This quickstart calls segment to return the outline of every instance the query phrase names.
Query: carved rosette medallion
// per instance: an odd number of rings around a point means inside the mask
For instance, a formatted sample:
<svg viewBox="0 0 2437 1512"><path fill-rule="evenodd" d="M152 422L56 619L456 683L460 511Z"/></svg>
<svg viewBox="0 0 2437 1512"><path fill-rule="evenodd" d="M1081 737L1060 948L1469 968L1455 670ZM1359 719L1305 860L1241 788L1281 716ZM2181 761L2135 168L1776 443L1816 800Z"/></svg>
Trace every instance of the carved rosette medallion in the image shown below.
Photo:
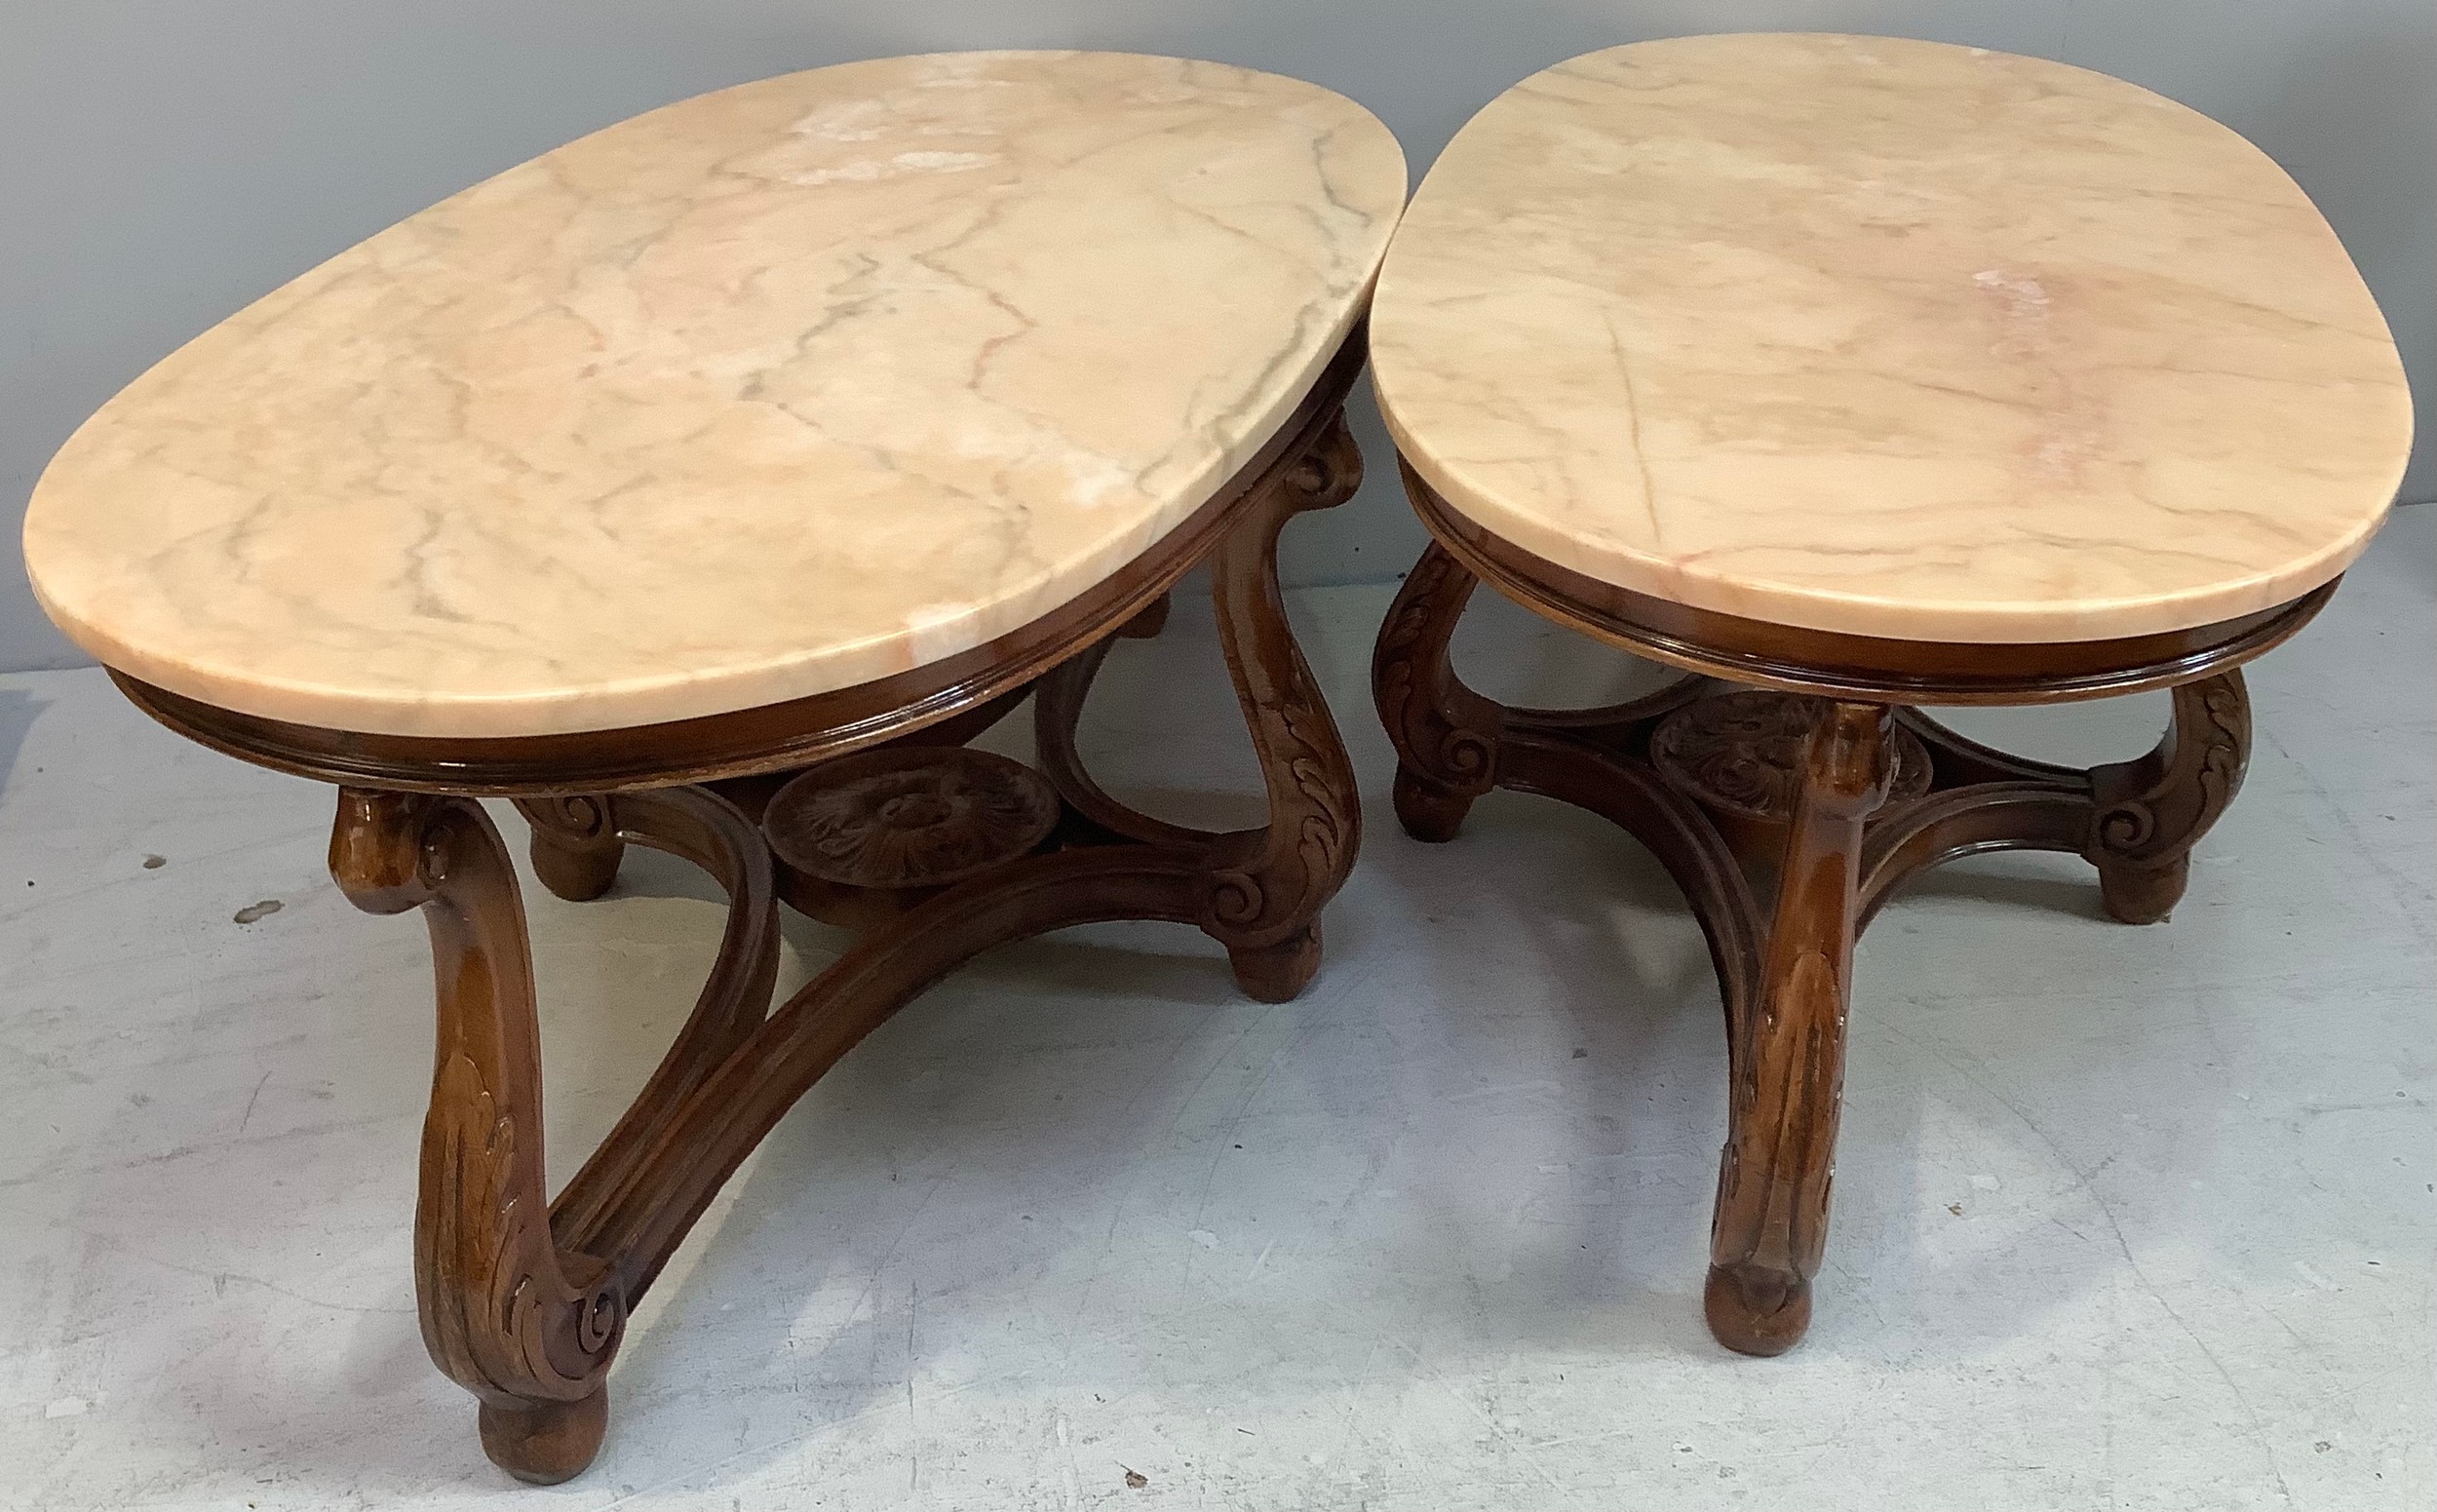
<svg viewBox="0 0 2437 1512"><path fill-rule="evenodd" d="M1697 699L1662 721L1650 737L1649 759L1667 782L1711 809L1760 824L1774 826L1788 822L1800 781L1805 741L1821 715L1824 700L1802 695L1749 689ZM1887 800L1889 804L1923 795L1933 779L1929 753L1916 736L1899 726L1889 734L1895 769Z"/></svg>
<svg viewBox="0 0 2437 1512"><path fill-rule="evenodd" d="M1047 838L1061 815L1058 797L1048 782L1024 764L992 753L960 748L905 747L870 750L823 763L799 775L772 797L762 827L777 859L804 874L848 887L889 889L937 887L964 880L1031 851Z"/></svg>

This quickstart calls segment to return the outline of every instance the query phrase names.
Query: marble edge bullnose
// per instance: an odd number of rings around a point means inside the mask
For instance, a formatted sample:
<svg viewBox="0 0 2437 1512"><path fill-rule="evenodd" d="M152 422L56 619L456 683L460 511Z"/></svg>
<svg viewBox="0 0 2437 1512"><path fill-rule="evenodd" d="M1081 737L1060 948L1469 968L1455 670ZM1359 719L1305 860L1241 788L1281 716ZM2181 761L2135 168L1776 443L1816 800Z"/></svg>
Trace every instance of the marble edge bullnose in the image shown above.
<svg viewBox="0 0 2437 1512"><path fill-rule="evenodd" d="M406 222L558 152L698 102L805 75L960 59L1013 61L1104 58L1170 67L1189 84L1193 69L1211 68L1217 88L1242 88L1259 80L1297 111L1316 107L1366 139L1377 204L1364 238L1367 264L1348 263L1340 272L1361 274L1349 288L1315 291L1292 322L1301 338L1278 355L1285 360L1244 397L1257 401L1240 434L1217 435L1207 468L1131 530L1072 559L1048 563L1024 581L978 592L966 612L880 629L808 651L746 662L637 671L588 681L580 673L556 685L445 688L372 684L242 666L235 657L183 657L164 638L116 630L107 606L116 596L146 591L79 550L73 518L92 503L60 483L56 471L130 391L228 321L216 323L150 365L79 424L37 476L20 531L26 574L38 606L73 644L117 675L231 713L342 733L471 740L600 732L735 714L843 691L958 656L1051 614L1141 558L1222 491L1305 400L1368 312L1381 258L1411 190L1411 167L1395 135L1359 100L1310 80L1233 62L1126 50L974 49L889 55L799 69L705 91L604 125L434 202ZM364 248L358 241L244 306L247 311Z"/></svg>
<svg viewBox="0 0 2437 1512"><path fill-rule="evenodd" d="M1286 425L1368 316L1376 275L1374 268L1286 388L1266 420L1230 448L1217 482L1183 496L1143 549L1116 554L1105 565L1058 576L1064 589L1043 593L1028 609L1011 596L981 603L960 619L772 663L695 674L673 673L571 687L442 695L237 676L160 656L121 640L53 600L32 568L36 553L26 550L28 579L38 605L68 640L109 671L231 713L346 733L445 739L478 739L594 733L734 714L846 690L957 656L1057 611L1144 555L1236 481L1242 468ZM31 545L31 514L21 536Z"/></svg>
<svg viewBox="0 0 2437 1512"><path fill-rule="evenodd" d="M1623 551L1593 552L1581 540L1513 510L1438 463L1399 419L1373 367L1371 376L1375 400L1400 458L1413 469L1451 512L1512 546L1601 583L1702 610L1791 628L1902 640L2018 645L2094 641L2197 629L2282 606L2340 576L2359 558L2397 507L2402 464L2387 502L2319 553L2253 575L2179 592L2064 600L1950 600L1826 592L1812 586L1701 572L1675 562Z"/></svg>
<svg viewBox="0 0 2437 1512"><path fill-rule="evenodd" d="M231 714L351 735L477 740L602 733L733 714L845 690L923 664L900 657L863 674L824 678L801 663L709 676L673 676L572 687L444 696L235 677L158 658L60 615L36 587L36 600L70 641L113 674ZM781 691L748 693L737 684ZM771 677L772 672L798 674L796 680ZM949 649L932 661L958 654Z"/></svg>

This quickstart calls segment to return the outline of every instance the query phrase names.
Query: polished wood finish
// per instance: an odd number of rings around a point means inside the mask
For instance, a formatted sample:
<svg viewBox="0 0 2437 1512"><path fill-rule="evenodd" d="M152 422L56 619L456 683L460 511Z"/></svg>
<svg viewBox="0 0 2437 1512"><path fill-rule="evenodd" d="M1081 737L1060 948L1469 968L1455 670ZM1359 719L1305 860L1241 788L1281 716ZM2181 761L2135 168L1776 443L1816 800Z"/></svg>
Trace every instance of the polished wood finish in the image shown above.
<svg viewBox="0 0 2437 1512"><path fill-rule="evenodd" d="M438 973L438 1043L429 1115L424 1126L414 1265L424 1339L440 1368L480 1399L483 1438L511 1472L534 1481L557 1481L591 1459L605 1420L600 1395L627 1315L626 1294L597 1256L562 1252L553 1235L543 1158L539 1055L530 956L514 871L487 815L469 799L342 789L330 845L330 872L352 903L376 914L424 910Z"/></svg>
<svg viewBox="0 0 2437 1512"><path fill-rule="evenodd" d="M1340 415L1290 469L1270 508L1220 542L1213 560L1213 584L1221 646L1263 774L1270 820L1260 829L1209 837L1208 852L1216 869L1196 922L1226 947L1240 987L1258 1001L1282 1002L1297 994L1317 969L1320 952L1318 904L1340 885L1359 844L1360 807L1352 763L1287 621L1274 565L1277 535L1293 514L1341 503L1359 486L1362 458Z"/></svg>
<svg viewBox="0 0 2437 1512"><path fill-rule="evenodd" d="M425 1342L442 1370L478 1398L484 1452L521 1480L560 1482L591 1462L607 1425L606 1378L633 1309L724 1181L801 1094L877 1025L949 970L988 947L1073 924L1139 917L1197 925L1223 945L1243 990L1267 1002L1293 997L1318 968L1320 911L1343 882L1360 838L1351 762L1284 616L1274 548L1286 521L1351 496L1362 467L1339 407L1361 356L1359 331L1314 392L1228 487L1118 577L993 645L894 678L795 704L643 729L511 740L423 740L304 728L217 710L120 677L129 696L169 726L218 750L340 784L329 869L350 901L372 912L423 911L433 941L439 1046L423 1138L414 1265ZM535 874L557 896L581 901L607 892L631 844L671 852L710 872L731 899L725 938L694 1010L632 1106L553 1201L546 1175L534 976L515 870L480 795L509 795L529 824ZM1178 577L1209 561L1221 645L1268 793L1267 823L1228 834L1171 826L1116 802L1083 768L1074 734L1092 679L1117 639L1156 636ZM773 1008L782 901L863 932L829 969ZM1032 697L1040 771L963 746Z"/></svg>
<svg viewBox="0 0 2437 1512"><path fill-rule="evenodd" d="M1809 1326L1811 1279L1823 1258L1842 1076L1861 841L1865 822L1888 795L1893 769L1889 708L1840 701L1813 710L1782 855L1777 900L1762 959L1756 1010L1729 1035L1729 1123L1718 1186L1704 1311L1720 1341L1746 1353L1776 1354L1791 1346Z"/></svg>
<svg viewBox="0 0 2437 1512"><path fill-rule="evenodd" d="M517 799L515 804L530 828L529 855L536 875L553 894L567 901L588 901L603 895L613 884L627 847L614 826L607 800L592 795L561 795L549 797Z"/></svg>
<svg viewBox="0 0 2437 1512"><path fill-rule="evenodd" d="M1779 1354L1805 1331L1829 1221L1854 938L1911 876L1963 855L2025 847L2080 854L2096 867L2106 911L2126 923L2160 921L2184 892L2190 851L2239 789L2251 731L2239 665L2290 636L2326 601L2334 583L2275 610L2173 635L2048 646L1975 646L1874 640L1730 619L1587 583L1461 521L1408 468L1405 483L1434 539L1401 588L1374 647L1375 705L1398 754L1393 804L1407 833L1428 842L1451 840L1476 798L1495 788L1554 796L1606 817L1645 843L1680 886L1707 937L1726 1021L1730 1094L1704 1308L1715 1337L1746 1354ZM1503 707L1464 685L1449 662L1449 641L1482 577L1551 620L1688 671L1653 695L1605 709L1558 711ZM1968 741L1910 705L2045 702L2172 686L2173 727L2147 756L2083 771L2029 760Z"/></svg>
<svg viewBox="0 0 2437 1512"><path fill-rule="evenodd" d="M2128 923L2149 923L2164 919L2186 890L2191 847L2232 801L2246 770L2251 732L2248 697L2237 676L2178 685L2174 724L2168 741L2140 759L2094 768L2089 774L2093 802L2099 810L2084 850L2098 870L2108 912Z"/></svg>

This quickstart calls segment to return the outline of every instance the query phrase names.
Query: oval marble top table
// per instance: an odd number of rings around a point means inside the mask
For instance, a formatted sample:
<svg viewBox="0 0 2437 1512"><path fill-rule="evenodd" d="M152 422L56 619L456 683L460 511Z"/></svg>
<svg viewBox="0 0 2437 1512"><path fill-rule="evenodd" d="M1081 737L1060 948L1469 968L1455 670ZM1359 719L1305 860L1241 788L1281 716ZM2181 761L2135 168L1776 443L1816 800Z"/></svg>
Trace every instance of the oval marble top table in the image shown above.
<svg viewBox="0 0 2437 1512"><path fill-rule="evenodd" d="M1730 35L1644 43L1583 56L1530 77L1487 106L1455 136L1415 196L1381 272L1370 329L1375 388L1403 455L1453 510L1517 547L1600 581L1703 609L1802 628L1900 639L2005 642L2102 640L2212 624L2288 601L2339 574L2378 527L2400 481L2412 429L2406 382L2382 317L2328 225L2283 171L2230 130L2131 84L2062 64L1941 44L1830 35Z"/></svg>
<svg viewBox="0 0 2437 1512"><path fill-rule="evenodd" d="M135 678L234 711L348 731L448 736L526 735L623 727L738 710L837 689L949 656L1028 623L1120 568L1214 495L1288 416L1357 321L1407 186L1398 143L1362 106L1311 84L1219 64L1102 53L981 53L848 63L734 87L612 126L455 195L296 279L173 354L96 413L58 454L36 488L24 529L28 570L45 608L87 651Z"/></svg>

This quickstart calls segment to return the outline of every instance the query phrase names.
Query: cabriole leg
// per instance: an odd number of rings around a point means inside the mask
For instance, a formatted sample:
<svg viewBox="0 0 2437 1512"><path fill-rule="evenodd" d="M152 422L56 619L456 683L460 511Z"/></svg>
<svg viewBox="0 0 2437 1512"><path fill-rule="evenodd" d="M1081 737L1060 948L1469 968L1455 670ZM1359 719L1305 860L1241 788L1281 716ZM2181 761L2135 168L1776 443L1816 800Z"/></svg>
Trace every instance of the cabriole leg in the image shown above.
<svg viewBox="0 0 2437 1512"><path fill-rule="evenodd" d="M431 1102L423 1132L415 1234L415 1273L423 1338L438 1367L480 1399L482 1442L492 1460L521 1480L543 1484L566 1480L592 1461L606 1424L605 1378L626 1323L627 1299L610 1268L593 1257L561 1249L552 1236L544 1163L535 1001L526 930L514 873L500 836L480 805L469 798L341 789L330 849L330 871L349 900L371 913L424 911L436 961L438 1035Z"/></svg>
<svg viewBox="0 0 2437 1512"><path fill-rule="evenodd" d="M1269 821L1258 831L1224 836L1218 844L1201 926L1227 948L1238 984L1251 997L1271 1002L1290 1000L1308 983L1319 963L1318 914L1349 872L1359 841L1360 810L1354 772L1331 715L1287 622L1277 579L1275 546L1284 523L1301 511L1335 506L1352 495L1361 481L1361 458L1340 410L1217 548L1212 559L1213 593L1220 640L1263 775Z"/></svg>
<svg viewBox="0 0 2437 1512"><path fill-rule="evenodd" d="M1402 827L1414 838L1433 843L1452 840L1473 802L1495 786L1501 709L1462 684L1451 669L1448 648L1477 580L1434 539L1408 575L1383 625L1374 651L1372 676L1374 703L1399 757L1391 797Z"/></svg>
<svg viewBox="0 0 2437 1512"><path fill-rule="evenodd" d="M1891 776L1889 708L1867 703L1827 704L1807 739L1786 841L1773 925L1762 958L1760 993L1730 1043L1729 1133L1722 1155L1704 1308L1714 1335L1730 1348L1760 1356L1781 1353L1800 1338L1811 1318L1811 1282L1822 1258L1828 1219L1848 1009L1860 853L1865 821L1885 797Z"/></svg>

